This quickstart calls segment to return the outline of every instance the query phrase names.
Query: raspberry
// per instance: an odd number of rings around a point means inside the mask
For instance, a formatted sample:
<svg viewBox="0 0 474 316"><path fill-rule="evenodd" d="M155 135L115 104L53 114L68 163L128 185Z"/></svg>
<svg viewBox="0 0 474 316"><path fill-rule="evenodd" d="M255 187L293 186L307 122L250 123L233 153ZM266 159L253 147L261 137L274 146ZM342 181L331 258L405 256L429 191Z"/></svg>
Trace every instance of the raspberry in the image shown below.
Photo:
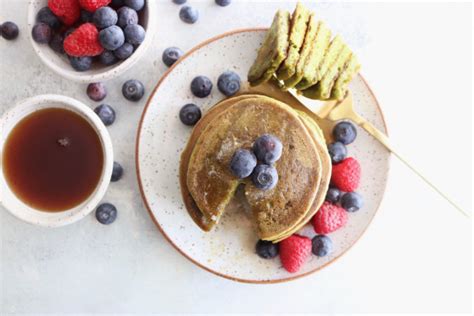
<svg viewBox="0 0 474 316"><path fill-rule="evenodd" d="M48 0L48 6L51 10L64 24L69 25L73 25L80 17L80 8L78 0Z"/></svg>
<svg viewBox="0 0 474 316"><path fill-rule="evenodd" d="M101 54L104 50L102 46L100 45L98 37L99 32L94 24L90 23L83 24L67 37L64 41L64 48L67 54L71 56L77 57L88 56L96 56Z"/></svg>
<svg viewBox="0 0 474 316"><path fill-rule="evenodd" d="M312 222L314 229L317 234L327 234L333 232L342 227L347 223L348 218L347 213L342 207L332 204L329 202L324 202L323 204L314 217L313 216Z"/></svg>
<svg viewBox="0 0 474 316"><path fill-rule="evenodd" d="M358 187L360 182L361 170L359 162L355 158L350 157L345 159L341 162L332 166L331 183L339 189L346 192L351 192L355 191Z"/></svg>
<svg viewBox="0 0 474 316"><path fill-rule="evenodd" d="M304 264L311 255L312 247L312 243L309 238L297 235L293 235L280 242L279 246L280 250L280 259L284 268L291 273L297 272Z"/></svg>
<svg viewBox="0 0 474 316"><path fill-rule="evenodd" d="M105 6L106 6L112 1L110 0L78 0L81 7L86 10L90 12L94 12L99 8Z"/></svg>

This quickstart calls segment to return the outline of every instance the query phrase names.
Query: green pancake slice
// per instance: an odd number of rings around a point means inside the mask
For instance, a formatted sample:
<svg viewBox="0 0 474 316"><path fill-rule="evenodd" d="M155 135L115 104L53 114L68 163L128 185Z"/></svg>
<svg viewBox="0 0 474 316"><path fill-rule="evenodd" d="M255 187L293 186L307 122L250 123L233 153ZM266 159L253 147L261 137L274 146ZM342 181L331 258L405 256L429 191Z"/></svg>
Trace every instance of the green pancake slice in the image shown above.
<svg viewBox="0 0 474 316"><path fill-rule="evenodd" d="M301 90L306 89L315 84L322 78L320 70L319 72L319 67L323 61L326 51L330 45L331 39L331 31L324 22L320 22L320 23L316 37L305 67L302 78L296 86L296 89Z"/></svg>
<svg viewBox="0 0 474 316"><path fill-rule="evenodd" d="M290 14L288 11L278 10L274 18L271 27L267 32L263 42L257 54L257 57L250 69L248 73L248 80L251 86L256 86L269 80L287 56L289 41L288 37L290 25Z"/></svg>
<svg viewBox="0 0 474 316"><path fill-rule="evenodd" d="M350 49L344 43L338 34L332 41L320 66L319 71L321 78L316 84L302 91L303 95L309 98L313 99L324 100L323 92L330 94L332 83L335 79L333 77L337 71L339 63L341 68L344 64L345 60L349 57Z"/></svg>
<svg viewBox="0 0 474 316"><path fill-rule="evenodd" d="M343 99L347 90L349 84L353 77L360 69L360 65L358 60L355 54L351 54L350 58L346 62L342 71L336 80L332 88L331 94L330 98L339 100Z"/></svg>
<svg viewBox="0 0 474 316"><path fill-rule="evenodd" d="M296 66L300 57L300 51L303 45L310 15L310 11L301 3L297 3L297 5L292 15L291 24L291 28L289 38L289 45L287 57L281 65L277 72L277 79L284 80L290 78L294 74L296 70Z"/></svg>
<svg viewBox="0 0 474 316"><path fill-rule="evenodd" d="M303 45L298 62L296 68L296 72L289 78L284 81L284 85L286 89L294 87L301 79L303 76L304 72L307 67L308 59L310 55L312 50L313 44L315 40L319 26L323 22L317 22L314 14L311 14L308 24L307 30Z"/></svg>

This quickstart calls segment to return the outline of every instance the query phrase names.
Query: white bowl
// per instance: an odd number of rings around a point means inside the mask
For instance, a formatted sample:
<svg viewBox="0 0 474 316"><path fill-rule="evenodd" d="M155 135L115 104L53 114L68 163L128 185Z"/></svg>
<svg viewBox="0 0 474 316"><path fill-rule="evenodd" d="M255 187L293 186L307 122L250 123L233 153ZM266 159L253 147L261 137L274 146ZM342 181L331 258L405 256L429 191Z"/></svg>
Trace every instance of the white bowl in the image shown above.
<svg viewBox="0 0 474 316"><path fill-rule="evenodd" d="M61 55L52 50L47 44L39 44L34 41L31 35L31 31L36 22L36 15L39 10L47 5L48 0L30 0L28 11L28 35L32 44L33 48L42 61L52 70L64 78L80 82L95 82L108 80L118 76L132 66L143 56L153 40L154 33L156 32L156 25L157 0L148 0L144 9L140 10L141 24L146 29L146 35L143 42L129 58L110 66L106 66L94 64L90 70L82 72L78 72L72 68L65 54ZM151 12L155 14L148 14Z"/></svg>
<svg viewBox="0 0 474 316"><path fill-rule="evenodd" d="M26 116L36 111L47 108L64 108L75 112L87 120L96 131L98 135L102 145L104 160L102 174L95 190L87 199L80 204L70 209L59 212L47 212L35 209L25 203L16 196L8 186L3 172L3 168L0 167L0 203L12 214L23 221L33 224L48 227L56 227L66 225L75 222L89 214L98 204L103 197L110 182L113 166L113 150L111 140L106 127L95 113L88 107L82 103L76 100L65 96L57 95L40 95L22 101L7 112L0 118L1 135L0 140L0 166L2 165L3 150L5 142L9 134L16 124Z"/></svg>

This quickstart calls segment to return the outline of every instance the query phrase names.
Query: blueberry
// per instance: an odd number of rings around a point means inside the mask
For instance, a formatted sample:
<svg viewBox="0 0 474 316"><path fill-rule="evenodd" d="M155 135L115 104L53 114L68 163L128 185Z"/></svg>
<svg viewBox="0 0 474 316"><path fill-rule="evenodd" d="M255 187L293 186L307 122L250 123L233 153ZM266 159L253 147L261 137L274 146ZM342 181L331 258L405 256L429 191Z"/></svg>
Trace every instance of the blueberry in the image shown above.
<svg viewBox="0 0 474 316"><path fill-rule="evenodd" d="M115 64L118 60L117 58L112 51L105 50L99 57L99 61L104 65L109 66Z"/></svg>
<svg viewBox="0 0 474 316"><path fill-rule="evenodd" d="M182 107L179 113L179 117L182 123L186 125L191 126L195 125L199 120L201 117L201 111L197 105L190 103L191 104L187 104Z"/></svg>
<svg viewBox="0 0 474 316"><path fill-rule="evenodd" d="M117 25L121 27L121 28L125 28L128 25L138 24L138 15L136 11L128 7L124 6L117 11L118 16L118 20Z"/></svg>
<svg viewBox="0 0 474 316"><path fill-rule="evenodd" d="M342 121L344 122L340 122L334 127L333 132L333 136L335 140L344 144L345 145L347 145L351 143L355 140L357 135L357 131L355 127L352 123L347 121Z"/></svg>
<svg viewBox="0 0 474 316"><path fill-rule="evenodd" d="M114 161L113 165L113 169L111 179L112 182L115 182L121 179L123 174L123 168L119 163Z"/></svg>
<svg viewBox="0 0 474 316"><path fill-rule="evenodd" d="M220 6L224 7L229 5L231 2L231 0L215 0L215 3Z"/></svg>
<svg viewBox="0 0 474 316"><path fill-rule="evenodd" d="M114 109L109 105L105 104L101 104L94 109L94 111L99 117L104 124L104 125L108 126L114 123L116 116Z"/></svg>
<svg viewBox="0 0 474 316"><path fill-rule="evenodd" d="M50 42L52 36L52 32L51 28L48 24L39 22L35 25L32 30L32 36L35 41L36 42L42 44L46 44Z"/></svg>
<svg viewBox="0 0 474 316"><path fill-rule="evenodd" d="M80 17L81 22L84 23L92 23L93 21L93 19L94 13L90 12L86 10L81 10Z"/></svg>
<svg viewBox="0 0 474 316"><path fill-rule="evenodd" d="M36 20L37 22L41 22L47 24L52 28L55 29L60 28L61 24L60 20L56 17L50 9L49 7L43 7L43 8L39 10L36 16Z"/></svg>
<svg viewBox="0 0 474 316"><path fill-rule="evenodd" d="M256 139L253 146L253 150L258 160L266 164L272 164L278 160L281 156L283 147L281 141L275 135L265 134Z"/></svg>
<svg viewBox="0 0 474 316"><path fill-rule="evenodd" d="M63 45L64 37L60 34L54 34L49 43L49 45L54 51L58 53L63 54L65 53Z"/></svg>
<svg viewBox="0 0 474 316"><path fill-rule="evenodd" d="M76 28L72 27L70 28L69 28L65 31L64 35L64 39L65 38L74 32Z"/></svg>
<svg viewBox="0 0 474 316"><path fill-rule="evenodd" d="M189 24L193 24L197 21L199 17L199 13L198 10L193 8L189 6L183 6L180 10L179 12L179 16L182 21Z"/></svg>
<svg viewBox="0 0 474 316"><path fill-rule="evenodd" d="M145 0L125 0L124 2L126 6L127 6L137 11L139 11L143 8L145 4ZM150 0L152 1L154 0Z"/></svg>
<svg viewBox="0 0 474 316"><path fill-rule="evenodd" d="M272 241L259 240L256 245L256 252L258 256L264 259L269 259L273 258L277 256L279 252L279 245L280 244L271 242Z"/></svg>
<svg viewBox="0 0 474 316"><path fill-rule="evenodd" d="M100 101L104 99L107 95L107 90L105 85L101 82L98 82L94 83L90 83L87 87L87 94L90 99L94 101Z"/></svg>
<svg viewBox="0 0 474 316"><path fill-rule="evenodd" d="M116 24L118 20L118 16L116 11L108 6L104 6L96 10L93 15L93 21L97 28L102 29L103 29Z"/></svg>
<svg viewBox="0 0 474 316"><path fill-rule="evenodd" d="M341 191L339 189L330 187L332 188L330 188L328 189L325 200L330 202L333 203L337 203L340 199L341 195Z"/></svg>
<svg viewBox="0 0 474 316"><path fill-rule="evenodd" d="M12 40L18 37L19 31L18 27L15 23L8 21L6 22L5 22L0 26L0 30L1 36L7 40Z"/></svg>
<svg viewBox="0 0 474 316"><path fill-rule="evenodd" d="M127 25L124 30L125 38L127 42L134 45L138 45L142 43L145 38L145 31L143 27L141 25L137 24L130 24L132 25Z"/></svg>
<svg viewBox="0 0 474 316"><path fill-rule="evenodd" d="M125 41L125 37L123 32L121 28L115 25L114 25L100 31L99 34L99 40L104 49L110 50L114 50L118 48L123 45Z"/></svg>
<svg viewBox="0 0 474 316"><path fill-rule="evenodd" d="M122 89L122 93L125 98L131 101L139 101L143 96L145 91L143 85L140 81L136 80L128 80L123 84Z"/></svg>
<svg viewBox="0 0 474 316"><path fill-rule="evenodd" d="M346 158L347 154L347 150L344 144L340 142L335 142L328 145L328 151L331 158L332 164L336 164L340 162Z"/></svg>
<svg viewBox="0 0 474 316"><path fill-rule="evenodd" d="M187 0L172 0L172 2L178 5L180 5L186 3Z"/></svg>
<svg viewBox="0 0 474 316"><path fill-rule="evenodd" d="M257 160L254 154L250 150L244 149L237 149L231 159L230 165L230 169L233 175L241 179L248 177L252 173L255 168L257 164Z"/></svg>
<svg viewBox="0 0 474 316"><path fill-rule="evenodd" d="M359 193L355 192L350 192L344 194L341 199L341 206L348 212L355 212L359 210L363 205L363 199L361 195Z"/></svg>
<svg viewBox="0 0 474 316"><path fill-rule="evenodd" d="M192 80L191 85L191 91L196 97L203 98L208 96L211 92L213 85L210 79L204 76L197 76Z"/></svg>
<svg viewBox="0 0 474 316"><path fill-rule="evenodd" d="M323 257L329 254L332 250L332 242L330 238L324 235L316 235L312 240L312 253L317 256L319 257Z"/></svg>
<svg viewBox="0 0 474 316"><path fill-rule="evenodd" d="M176 47L168 47L163 51L162 58L163 63L169 67L173 65L179 58L181 58L184 53L182 50Z"/></svg>
<svg viewBox="0 0 474 316"><path fill-rule="evenodd" d="M117 216L117 210L115 206L109 203L103 203L98 206L96 210L96 219L102 224L106 225L110 224L114 222Z"/></svg>
<svg viewBox="0 0 474 316"><path fill-rule="evenodd" d="M258 164L255 168L252 174L252 181L257 188L265 190L271 189L275 187L278 181L278 174L275 168L272 166L264 164Z"/></svg>
<svg viewBox="0 0 474 316"><path fill-rule="evenodd" d="M241 80L238 74L232 71L226 71L219 76L217 85L220 92L221 91L224 95L228 96L232 96L240 90L240 86Z"/></svg>
<svg viewBox="0 0 474 316"><path fill-rule="evenodd" d="M132 44L125 42L121 47L117 48L114 52L115 56L119 59L122 60L126 59L132 55L134 50L134 46Z"/></svg>
<svg viewBox="0 0 474 316"><path fill-rule="evenodd" d="M124 5L124 0L112 0L110 4L111 6L116 8L121 7Z"/></svg>
<svg viewBox="0 0 474 316"><path fill-rule="evenodd" d="M82 57L69 57L70 63L73 68L77 71L81 71L80 72L89 70L91 68L92 62L92 57L86 56Z"/></svg>

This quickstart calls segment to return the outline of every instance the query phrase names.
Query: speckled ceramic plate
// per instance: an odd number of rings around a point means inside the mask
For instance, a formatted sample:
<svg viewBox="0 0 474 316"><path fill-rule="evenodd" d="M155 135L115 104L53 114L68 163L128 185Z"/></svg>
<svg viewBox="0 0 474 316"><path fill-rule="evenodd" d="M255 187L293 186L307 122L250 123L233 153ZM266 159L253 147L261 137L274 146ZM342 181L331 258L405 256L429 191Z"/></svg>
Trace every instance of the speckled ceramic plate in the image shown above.
<svg viewBox="0 0 474 316"><path fill-rule="evenodd" d="M349 155L357 158L361 162L362 174L361 185L358 191L364 196L365 206L357 212L349 214L349 220L346 226L330 235L334 245L333 253L323 258L312 257L299 272L291 274L282 268L279 258L268 260L261 259L255 253L255 244L258 239L252 227L251 219L237 207L227 211L214 231L205 233L194 223L184 207L180 191L178 173L180 155L191 133L191 129L182 124L178 117L179 110L184 104L192 102L200 106L204 113L210 107L225 97L215 87L209 97L202 99L194 97L189 88L191 80L198 75L206 75L215 83L222 72L229 69L236 71L244 80L248 70L255 58L265 33L265 29L250 29L227 33L207 41L191 50L160 79L144 110L137 135L136 160L137 173L141 192L147 208L157 226L173 246L188 259L203 268L216 274L233 280L256 283L267 283L284 281L307 275L323 267L336 259L349 249L360 237L367 228L376 212L384 194L389 165L389 152L362 129L358 129L358 136L355 142L349 146ZM386 130L382 113L372 92L362 77L358 75L351 84L356 110L382 131ZM300 232L310 237L315 234L310 226Z"/></svg>

